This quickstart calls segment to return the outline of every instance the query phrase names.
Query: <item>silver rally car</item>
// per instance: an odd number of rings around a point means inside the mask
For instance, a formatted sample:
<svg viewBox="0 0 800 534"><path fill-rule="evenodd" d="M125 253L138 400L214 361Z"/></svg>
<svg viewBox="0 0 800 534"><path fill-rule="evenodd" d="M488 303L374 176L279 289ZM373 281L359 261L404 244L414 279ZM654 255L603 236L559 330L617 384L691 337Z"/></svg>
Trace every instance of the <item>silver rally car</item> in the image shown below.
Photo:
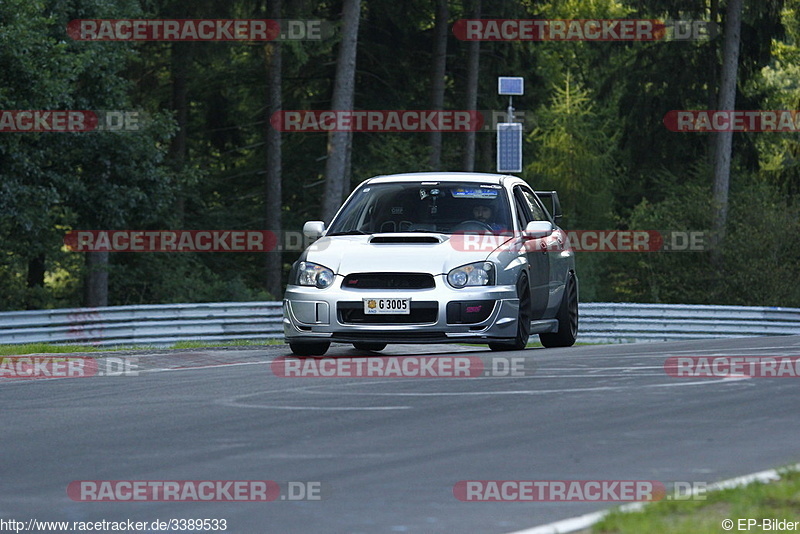
<svg viewBox="0 0 800 534"><path fill-rule="evenodd" d="M452 342L487 343L492 350L523 350L531 334L538 334L544 347L572 346L578 331L578 285L573 254L564 232L556 225L561 213L556 192L534 192L525 181L515 176L475 173L411 173L375 177L362 182L339 210L327 229L322 221L308 221L302 230L308 238L319 238L304 251L291 270L283 304L284 335L294 355L324 355L332 342L352 343L357 349L379 351L389 343L429 343Z"/></svg>

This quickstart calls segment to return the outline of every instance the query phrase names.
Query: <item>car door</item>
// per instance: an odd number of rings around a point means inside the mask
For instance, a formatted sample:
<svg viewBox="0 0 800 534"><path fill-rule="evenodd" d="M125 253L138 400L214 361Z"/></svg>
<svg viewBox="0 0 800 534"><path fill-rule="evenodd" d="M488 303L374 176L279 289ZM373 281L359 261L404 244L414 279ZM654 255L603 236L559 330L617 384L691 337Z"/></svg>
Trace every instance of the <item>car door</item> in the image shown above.
<svg viewBox="0 0 800 534"><path fill-rule="evenodd" d="M532 319L538 319L543 317L548 306L549 293L550 264L544 239L528 240L523 249L530 267L529 278L532 300ZM547 221L547 217L531 192L519 185L514 188L514 198L517 215L521 231L530 221Z"/></svg>
<svg viewBox="0 0 800 534"><path fill-rule="evenodd" d="M547 210L546 205L536 193L523 187L525 195L529 202L537 204L544 220L549 220L557 230L551 236L542 240L545 244L549 263L549 278L550 312L546 315L550 317L556 311L561 300L559 296L566 281L570 263L570 256L564 256L561 252L565 250L567 242L565 233L558 228L558 222ZM555 212L560 213L560 206L556 202L550 201L551 205L558 208Z"/></svg>

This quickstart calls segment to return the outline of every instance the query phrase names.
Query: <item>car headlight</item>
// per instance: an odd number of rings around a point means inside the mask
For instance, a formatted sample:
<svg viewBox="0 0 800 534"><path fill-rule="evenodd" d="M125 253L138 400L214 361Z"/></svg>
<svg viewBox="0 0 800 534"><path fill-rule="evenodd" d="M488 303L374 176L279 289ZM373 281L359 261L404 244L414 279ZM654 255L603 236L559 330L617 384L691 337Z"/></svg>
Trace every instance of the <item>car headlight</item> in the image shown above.
<svg viewBox="0 0 800 534"><path fill-rule="evenodd" d="M333 271L324 266L309 262L300 262L297 267L296 285L305 286L315 286L321 289L329 287L334 282L334 275Z"/></svg>
<svg viewBox="0 0 800 534"><path fill-rule="evenodd" d="M494 268L492 263L484 261L469 264L455 268L448 273L447 278L448 282L455 288L460 288L468 286L485 286L494 284Z"/></svg>

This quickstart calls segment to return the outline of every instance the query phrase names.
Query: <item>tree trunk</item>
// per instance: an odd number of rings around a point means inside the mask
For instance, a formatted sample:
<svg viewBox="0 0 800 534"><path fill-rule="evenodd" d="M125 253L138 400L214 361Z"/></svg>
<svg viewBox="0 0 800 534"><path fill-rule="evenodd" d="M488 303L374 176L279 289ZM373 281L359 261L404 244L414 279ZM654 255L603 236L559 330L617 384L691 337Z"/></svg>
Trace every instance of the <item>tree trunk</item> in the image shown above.
<svg viewBox="0 0 800 534"><path fill-rule="evenodd" d="M718 71L718 63L716 51L716 46L712 46L708 56L708 87L707 91L708 101L708 109L714 109L717 105L719 96L717 90L719 86ZM713 133L707 140L708 147L707 154L707 161L711 167L714 163L716 144L716 137ZM710 22L717 24L719 23L719 0L710 0L710 5L709 9L710 13L709 18Z"/></svg>
<svg viewBox="0 0 800 534"><path fill-rule="evenodd" d="M495 154L496 138L496 132L491 134L487 134L480 137L480 142L476 143L478 146L476 166L476 170L479 172L496 172L496 158Z"/></svg>
<svg viewBox="0 0 800 534"><path fill-rule="evenodd" d="M27 278L27 288L41 290L44 286L44 278L46 270L45 258L45 254L40 254L35 257L29 259L28 263ZM41 299L41 295L39 291L31 292L29 290L26 300L26 309L31 310L36 309L40 309L42 304Z"/></svg>
<svg viewBox="0 0 800 534"><path fill-rule="evenodd" d="M171 48L172 98L172 107L175 112L178 129L170 146L170 160L175 173L183 172L187 151L188 94L188 69L192 54L192 43L172 42ZM177 225L182 228L184 221L184 204L185 196L182 183L177 193L176 206Z"/></svg>
<svg viewBox="0 0 800 534"><path fill-rule="evenodd" d="M349 110L353 109L357 42L361 8L359 0L344 0L342 28L342 38L339 49L332 101L332 110ZM329 131L325 175L325 189L322 207L323 218L326 222L330 222L343 200L345 193L349 191L349 178L346 173L348 143L350 134L346 131Z"/></svg>
<svg viewBox="0 0 800 534"><path fill-rule="evenodd" d="M723 59L718 110L734 111L737 85L738 64L741 35L741 24L743 0L729 0L727 10L724 33ZM714 213L714 249L715 262L720 259L720 250L725 238L725 231L727 220L732 141L733 132L716 132L716 141L714 165L713 205Z"/></svg>
<svg viewBox="0 0 800 534"><path fill-rule="evenodd" d="M267 114L265 130L266 140L266 154L265 229L275 233L279 244L283 243L281 218L282 200L282 145L281 132L271 126L270 119L271 115L282 108L282 44L278 40L265 45L267 76ZM282 292L282 254L279 249L265 253L266 289L274 299L280 299ZM271 20L281 19L282 0L271 0L268 15Z"/></svg>
<svg viewBox="0 0 800 534"><path fill-rule="evenodd" d="M448 0L437 0L437 7L434 34L434 46L432 66L431 105L431 110L442 110L444 105L446 62L449 11L448 6ZM432 170L440 170L442 153L442 132L430 132L431 153L430 158L430 166Z"/></svg>
<svg viewBox="0 0 800 534"><path fill-rule="evenodd" d="M108 251L85 252L86 274L84 281L84 301L83 305L87 307L103 307L108 305L108 277L109 255Z"/></svg>
<svg viewBox="0 0 800 534"><path fill-rule="evenodd" d="M466 88L466 110L476 110L479 84L479 73L480 41L473 41L468 43L467 75ZM466 133L465 146L463 154L462 167L464 171L471 172L475 170L476 132L471 131ZM470 18L475 19L480 19L481 4L481 0L472 0L472 8L470 11Z"/></svg>
<svg viewBox="0 0 800 534"><path fill-rule="evenodd" d="M352 176L351 169L352 171L352 166L353 132L349 130L346 145L346 152L345 171L344 176L348 178ZM343 198L347 197L348 189L344 193Z"/></svg>

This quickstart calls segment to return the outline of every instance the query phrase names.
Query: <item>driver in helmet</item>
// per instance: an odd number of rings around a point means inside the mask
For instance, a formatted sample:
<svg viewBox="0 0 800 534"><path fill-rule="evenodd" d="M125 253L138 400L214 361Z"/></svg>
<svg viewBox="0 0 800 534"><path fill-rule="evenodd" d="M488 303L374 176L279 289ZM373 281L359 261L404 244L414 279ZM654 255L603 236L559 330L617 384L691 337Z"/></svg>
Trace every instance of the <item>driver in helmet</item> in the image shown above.
<svg viewBox="0 0 800 534"><path fill-rule="evenodd" d="M487 201L483 201L473 205L473 219L485 224L494 232L502 232L506 230L504 226L494 221L493 222L494 208L493 203Z"/></svg>

